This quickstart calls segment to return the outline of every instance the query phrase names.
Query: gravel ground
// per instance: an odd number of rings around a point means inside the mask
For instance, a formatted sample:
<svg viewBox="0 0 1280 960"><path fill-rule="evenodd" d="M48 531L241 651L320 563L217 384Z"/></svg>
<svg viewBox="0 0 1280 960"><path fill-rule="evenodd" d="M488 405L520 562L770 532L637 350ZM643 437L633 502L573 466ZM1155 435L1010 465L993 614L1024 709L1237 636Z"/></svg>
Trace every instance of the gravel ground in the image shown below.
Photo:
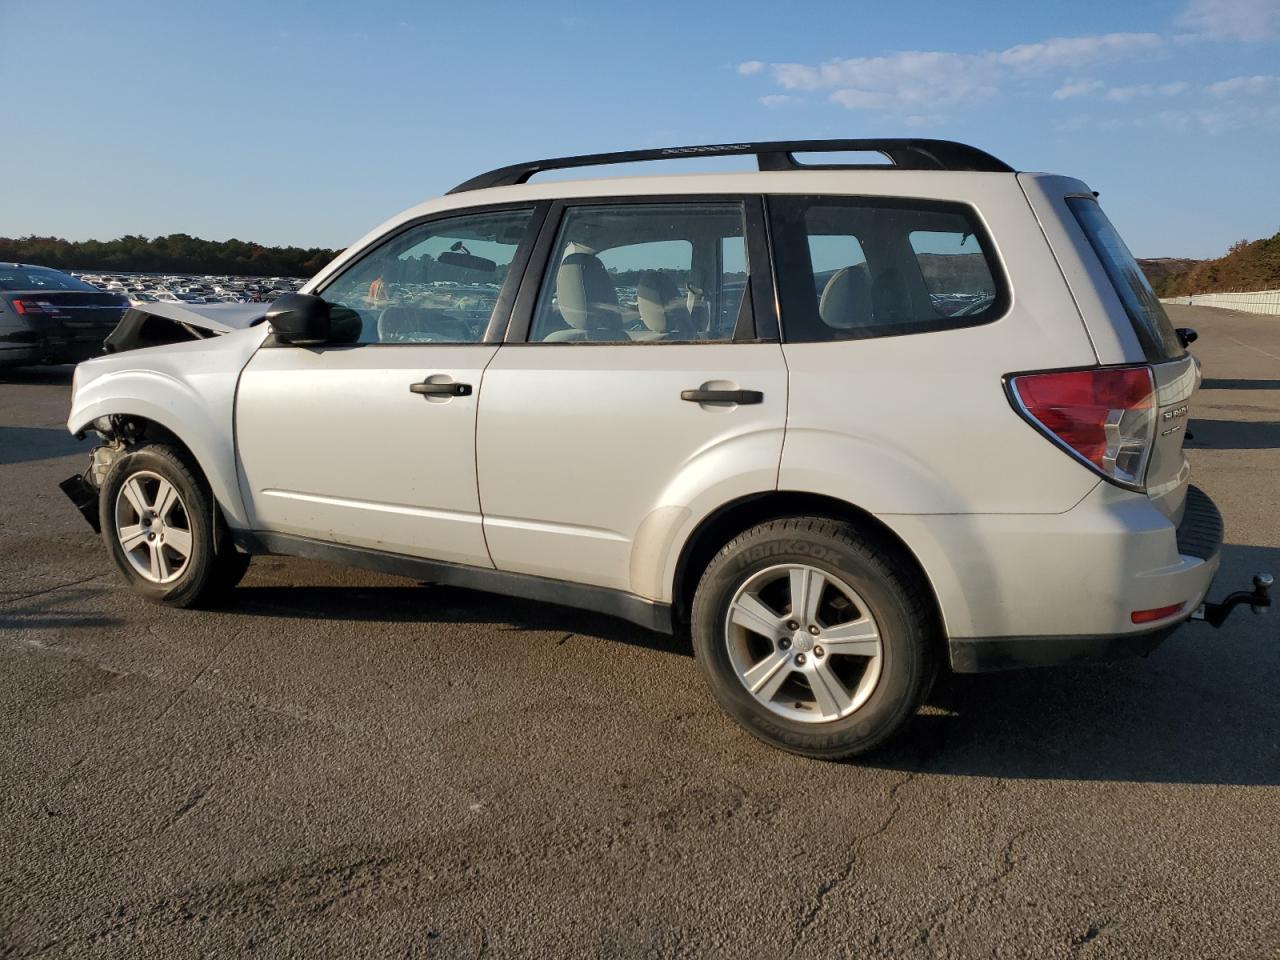
<svg viewBox="0 0 1280 960"><path fill-rule="evenodd" d="M686 646L606 618L289 559L259 558L225 611L173 611L146 605L123 588L97 541L54 484L81 467L85 449L63 431L70 377L67 368L0 374L0 956L599 956L1277 957L1280 953L1280 619L1237 614L1221 632L1189 624L1146 661L952 680L895 746L860 764L821 764L772 751L738 731L709 701ZM1226 515L1228 545L1215 596L1246 585L1254 570L1280 571L1280 319L1175 306L1174 322L1198 327L1207 382L1194 407L1194 474Z"/></svg>

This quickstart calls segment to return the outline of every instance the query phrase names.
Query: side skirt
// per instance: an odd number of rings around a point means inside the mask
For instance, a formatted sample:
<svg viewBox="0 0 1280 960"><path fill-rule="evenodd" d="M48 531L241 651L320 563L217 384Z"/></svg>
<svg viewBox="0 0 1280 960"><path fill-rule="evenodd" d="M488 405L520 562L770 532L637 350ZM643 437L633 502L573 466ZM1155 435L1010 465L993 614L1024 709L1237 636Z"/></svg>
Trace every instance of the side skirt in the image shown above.
<svg viewBox="0 0 1280 960"><path fill-rule="evenodd" d="M623 591L404 555L264 531L232 531L232 537L237 547L250 554L274 554L314 559L442 584L565 606L615 616L656 632L671 634L673 630L671 606Z"/></svg>

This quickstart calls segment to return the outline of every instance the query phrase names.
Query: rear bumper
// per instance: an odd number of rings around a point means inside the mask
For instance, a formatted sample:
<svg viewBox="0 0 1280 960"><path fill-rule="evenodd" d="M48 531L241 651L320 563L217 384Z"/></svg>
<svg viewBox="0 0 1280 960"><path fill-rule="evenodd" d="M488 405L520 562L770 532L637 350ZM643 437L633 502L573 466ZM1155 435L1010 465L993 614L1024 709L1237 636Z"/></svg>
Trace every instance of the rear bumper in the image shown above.
<svg viewBox="0 0 1280 960"><path fill-rule="evenodd" d="M1176 548L1177 562L1154 570L1129 572L1131 589L1122 593L1124 600L1118 613L1124 617L1116 633L1065 635L953 638L950 643L950 664L956 673L975 673L1093 661L1105 661L1150 654L1195 612L1210 589L1220 561L1223 538L1223 521L1214 501L1198 488L1188 487L1182 520L1176 528L1166 525ZM1171 603L1181 604L1177 613L1155 625L1135 627L1128 616L1135 610L1152 609ZM1088 606L1094 598L1082 595L1077 601Z"/></svg>
<svg viewBox="0 0 1280 960"><path fill-rule="evenodd" d="M33 344L16 345L8 342L0 342L0 367L29 365L37 363L40 359L40 350Z"/></svg>
<svg viewBox="0 0 1280 960"><path fill-rule="evenodd" d="M115 324L71 322L64 322L57 319L42 318L37 322L29 322L24 326L9 329L0 335L0 364L76 363L103 354L105 338L114 330Z"/></svg>
<svg viewBox="0 0 1280 960"><path fill-rule="evenodd" d="M1080 662L1099 662L1149 655L1181 625L1181 622L1146 632L1117 635L975 638L952 640L950 644L950 661L953 672L969 674L1035 667L1056 666Z"/></svg>
<svg viewBox="0 0 1280 960"><path fill-rule="evenodd" d="M1212 500L1198 489L1188 488L1183 516L1177 527L1144 496L1103 484L1067 513L1052 515L1000 515L912 518L920 538L904 537L917 553L935 588L949 638L952 667L961 673L1147 654L1198 609L1211 587L1222 557L1222 520ZM1133 623L1133 613L1173 608L1168 615L1152 622Z"/></svg>
<svg viewBox="0 0 1280 960"><path fill-rule="evenodd" d="M49 363L78 363L104 354L104 340L113 328L84 330L66 330L54 332L40 340L39 349L40 362Z"/></svg>

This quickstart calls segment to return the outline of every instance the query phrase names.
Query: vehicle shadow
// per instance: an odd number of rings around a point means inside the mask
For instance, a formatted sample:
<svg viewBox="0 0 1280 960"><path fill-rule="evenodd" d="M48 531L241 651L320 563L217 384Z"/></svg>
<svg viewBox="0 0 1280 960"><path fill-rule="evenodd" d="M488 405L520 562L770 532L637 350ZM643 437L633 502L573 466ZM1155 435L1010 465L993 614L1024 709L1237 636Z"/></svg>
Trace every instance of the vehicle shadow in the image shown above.
<svg viewBox="0 0 1280 960"><path fill-rule="evenodd" d="M1274 379L1259 379L1205 378L1200 386L1202 390L1247 390L1252 389L1263 390L1280 389L1280 380Z"/></svg>
<svg viewBox="0 0 1280 960"><path fill-rule="evenodd" d="M1183 626L1149 657L1111 663L973 676L946 676L904 736L862 762L870 766L954 776L1020 779L1280 786L1280 749L1274 732L1280 727L1280 710L1273 692L1280 681L1280 628L1275 614L1254 618L1246 606L1237 610L1219 631L1199 622ZM1216 601L1235 590L1249 589L1252 573L1280 570L1280 548L1228 545L1210 597Z"/></svg>
<svg viewBox="0 0 1280 960"><path fill-rule="evenodd" d="M75 366L71 364L50 366L6 368L0 368L0 383L50 385L70 385L73 377Z"/></svg>
<svg viewBox="0 0 1280 960"><path fill-rule="evenodd" d="M1251 617L1246 607L1236 612L1221 631L1196 622L1183 627L1149 657L1110 663L981 675L941 677L926 707L890 745L854 762L867 767L944 776L1047 781L1097 781L1280 786L1280 751L1274 731L1280 727L1280 707L1273 693L1280 681L1280 645L1273 617ZM441 585L421 584L401 586L243 586L234 591L227 610L238 615L377 623L494 624L513 631L576 634L686 657L693 655L687 641L656 634L611 617ZM1280 570L1280 548L1227 545L1211 599L1248 587L1253 572Z"/></svg>
<svg viewBox="0 0 1280 960"><path fill-rule="evenodd" d="M688 657L693 656L689 643L604 615L548 604L516 599L450 586L426 583L409 586L239 586L228 601L227 611L240 615L378 623L419 622L426 624L500 624L519 632L559 632L585 635Z"/></svg>
<svg viewBox="0 0 1280 960"><path fill-rule="evenodd" d="M0 426L0 465L6 465L52 459L83 452L85 448L64 428Z"/></svg>
<svg viewBox="0 0 1280 960"><path fill-rule="evenodd" d="M1189 427L1194 439L1187 439L1186 446L1190 449L1222 449L1255 450L1280 448L1280 421L1215 420L1193 417Z"/></svg>

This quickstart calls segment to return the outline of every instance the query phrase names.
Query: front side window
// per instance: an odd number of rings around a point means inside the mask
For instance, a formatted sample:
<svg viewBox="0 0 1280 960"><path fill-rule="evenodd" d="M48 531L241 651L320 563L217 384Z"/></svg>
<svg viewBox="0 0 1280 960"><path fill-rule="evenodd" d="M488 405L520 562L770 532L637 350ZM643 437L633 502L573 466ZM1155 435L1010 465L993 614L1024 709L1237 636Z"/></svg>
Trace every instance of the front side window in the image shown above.
<svg viewBox="0 0 1280 960"><path fill-rule="evenodd" d="M823 197L773 197L769 201L785 338L790 342L816 342L921 333L986 323L1002 313L1006 299L992 252L971 211L959 204L893 199Z"/></svg>
<svg viewBox="0 0 1280 960"><path fill-rule="evenodd" d="M510 266L528 231L532 213L530 209L480 212L423 223L397 235L349 267L320 293L331 306L345 309L343 316L349 326L347 340L356 343L477 343L483 340Z"/></svg>
<svg viewBox="0 0 1280 960"><path fill-rule="evenodd" d="M738 203L692 203L570 207L565 213L535 310L529 340L547 343L592 342L601 343L725 341L734 338L746 288L747 264L742 205Z"/></svg>
<svg viewBox="0 0 1280 960"><path fill-rule="evenodd" d="M1119 234L1093 198L1071 197L1066 201L1086 235L1122 303L1148 362L1157 363L1182 357L1185 352L1169 319L1146 277Z"/></svg>

